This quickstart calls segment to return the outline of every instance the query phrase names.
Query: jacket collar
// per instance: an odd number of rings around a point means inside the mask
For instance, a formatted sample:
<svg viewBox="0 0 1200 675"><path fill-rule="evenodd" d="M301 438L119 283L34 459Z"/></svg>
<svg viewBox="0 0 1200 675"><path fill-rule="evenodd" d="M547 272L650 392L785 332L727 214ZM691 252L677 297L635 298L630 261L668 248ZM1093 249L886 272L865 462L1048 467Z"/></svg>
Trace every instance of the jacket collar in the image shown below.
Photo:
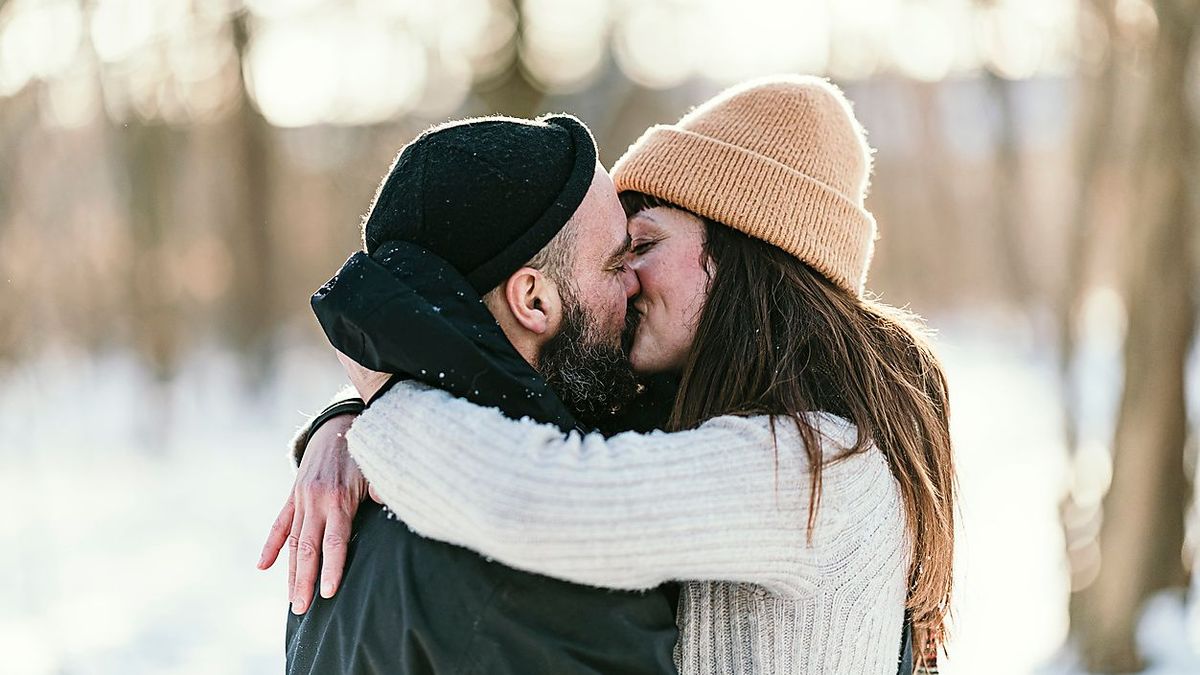
<svg viewBox="0 0 1200 675"><path fill-rule="evenodd" d="M360 251L350 257L335 276L312 296L311 305L332 346L371 370L397 374L389 385L400 379L415 379L481 405L496 407L511 417L527 417L568 430L579 426L560 399L511 344L480 297L463 276L446 261L418 245L396 241L382 245L370 255Z"/></svg>

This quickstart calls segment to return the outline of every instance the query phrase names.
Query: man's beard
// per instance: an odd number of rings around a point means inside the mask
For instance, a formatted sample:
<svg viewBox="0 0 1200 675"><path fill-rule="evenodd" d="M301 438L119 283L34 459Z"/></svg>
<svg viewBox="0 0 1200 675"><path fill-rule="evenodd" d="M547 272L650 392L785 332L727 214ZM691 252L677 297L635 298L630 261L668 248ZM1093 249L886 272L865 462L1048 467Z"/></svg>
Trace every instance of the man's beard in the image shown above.
<svg viewBox="0 0 1200 675"><path fill-rule="evenodd" d="M590 317L571 291L561 285L564 311L561 329L545 343L539 356L538 368L548 384L581 423L594 427L613 416L637 394L638 386L629 358L629 353L640 316L632 307L627 308L625 329L620 336L605 336L599 322Z"/></svg>

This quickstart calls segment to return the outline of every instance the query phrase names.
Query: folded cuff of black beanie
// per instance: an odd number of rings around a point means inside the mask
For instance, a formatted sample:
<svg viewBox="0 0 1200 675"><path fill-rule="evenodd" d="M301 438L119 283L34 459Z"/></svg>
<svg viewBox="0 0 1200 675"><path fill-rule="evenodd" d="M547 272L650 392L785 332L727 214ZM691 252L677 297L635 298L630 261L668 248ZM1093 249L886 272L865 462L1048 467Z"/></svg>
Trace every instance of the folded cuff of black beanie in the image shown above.
<svg viewBox="0 0 1200 675"><path fill-rule="evenodd" d="M569 132L574 152L574 165L555 198L541 216L518 237L488 260L474 269L464 272L468 282L481 294L487 293L531 259L559 233L580 206L591 186L598 157L596 144L590 132L582 122L573 116L565 114L541 116L538 121L560 127Z"/></svg>

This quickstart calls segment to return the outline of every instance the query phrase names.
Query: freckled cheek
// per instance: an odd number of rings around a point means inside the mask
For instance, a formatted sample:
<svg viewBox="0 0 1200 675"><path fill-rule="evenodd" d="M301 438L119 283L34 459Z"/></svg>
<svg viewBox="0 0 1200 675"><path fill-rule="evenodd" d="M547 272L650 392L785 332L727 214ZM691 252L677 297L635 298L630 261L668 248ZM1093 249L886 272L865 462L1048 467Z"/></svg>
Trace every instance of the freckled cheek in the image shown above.
<svg viewBox="0 0 1200 675"><path fill-rule="evenodd" d="M664 302L672 310L677 312L691 305L696 287L696 274L703 271L690 269L680 255L671 260L662 262L656 272L656 278L659 283L658 288Z"/></svg>
<svg viewBox="0 0 1200 675"><path fill-rule="evenodd" d="M707 293L708 279L703 270L696 268L678 276L674 296L676 312L680 327L694 328L698 321L706 300Z"/></svg>

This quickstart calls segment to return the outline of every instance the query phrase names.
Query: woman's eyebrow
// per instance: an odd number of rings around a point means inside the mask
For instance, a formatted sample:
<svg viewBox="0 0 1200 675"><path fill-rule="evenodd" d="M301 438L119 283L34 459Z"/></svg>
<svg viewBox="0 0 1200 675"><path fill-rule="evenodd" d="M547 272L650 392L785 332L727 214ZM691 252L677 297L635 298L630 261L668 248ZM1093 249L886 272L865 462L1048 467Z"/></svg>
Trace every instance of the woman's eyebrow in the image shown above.
<svg viewBox="0 0 1200 675"><path fill-rule="evenodd" d="M627 227L627 232L631 229L633 229L635 221L642 220L648 221L649 225L642 224L638 229L643 230L660 227L659 222L652 216L648 214L643 210L629 217L629 227Z"/></svg>
<svg viewBox="0 0 1200 675"><path fill-rule="evenodd" d="M657 219L649 213L650 209L643 209L631 215L630 220L639 219L645 219L657 225L658 223Z"/></svg>

